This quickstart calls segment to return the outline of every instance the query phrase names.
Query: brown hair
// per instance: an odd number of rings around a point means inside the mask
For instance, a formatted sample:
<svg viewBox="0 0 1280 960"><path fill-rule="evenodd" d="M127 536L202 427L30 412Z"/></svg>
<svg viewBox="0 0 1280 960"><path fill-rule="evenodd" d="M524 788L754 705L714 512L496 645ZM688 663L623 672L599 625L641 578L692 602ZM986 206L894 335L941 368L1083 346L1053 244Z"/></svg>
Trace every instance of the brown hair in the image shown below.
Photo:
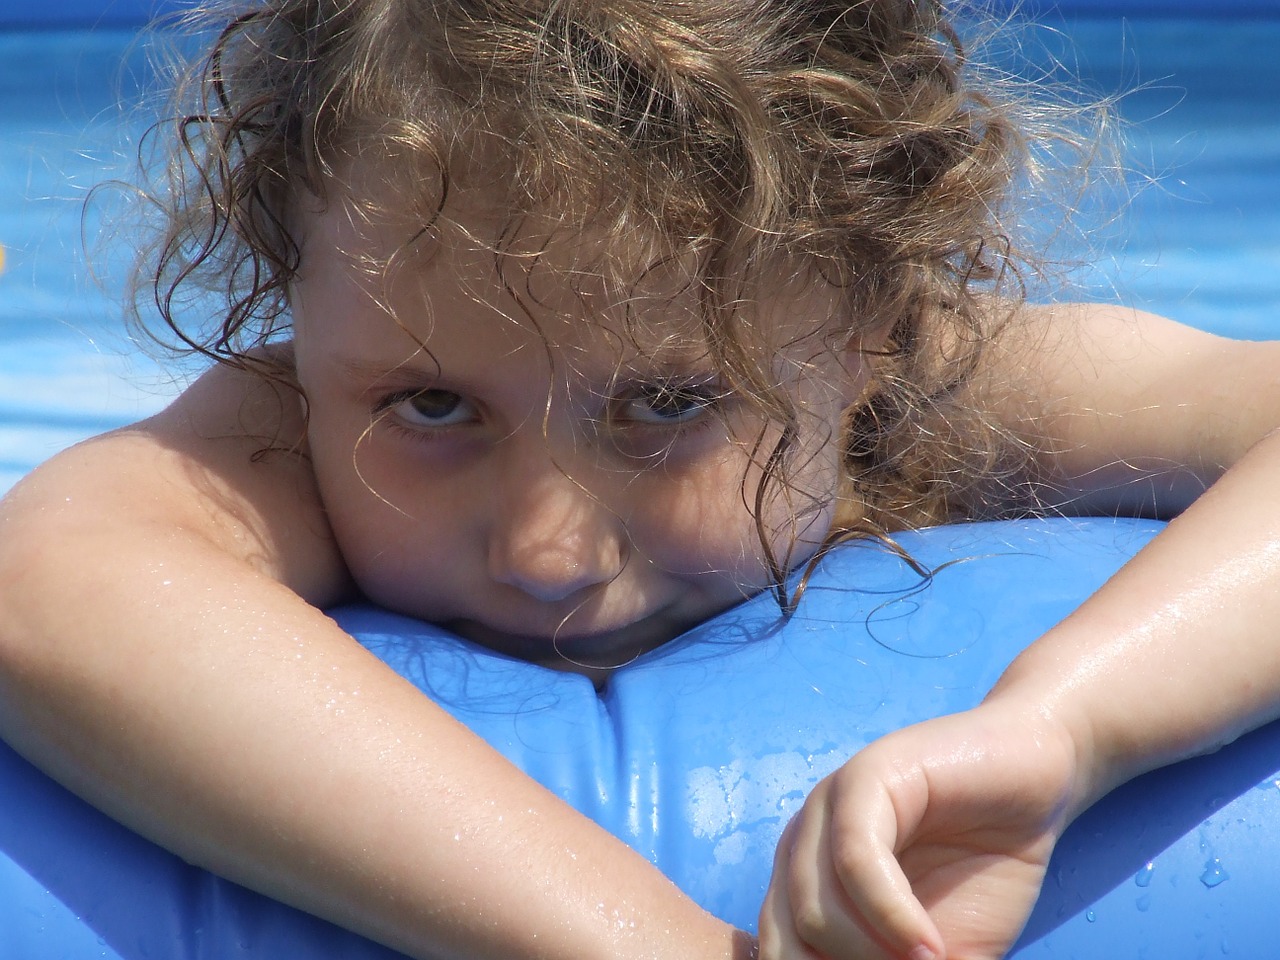
<svg viewBox="0 0 1280 960"><path fill-rule="evenodd" d="M693 255L706 336L730 381L784 427L778 448L762 452L772 481L785 479L788 442L797 417L758 359L734 306L771 263L803 264L844 293L843 337L888 329L889 349L873 359L875 390L848 419L849 508L840 519L841 531L874 533L951 518L975 479L990 473L1007 452L959 395L999 320L993 305L1016 303L1029 265L1012 240L1011 197L1028 179L1034 148L1013 86L980 82L939 0L263 0L224 18L208 55L191 74L184 92L198 102L177 120L180 146L150 289L178 344L223 362L238 363L289 328L286 291L300 256L285 213L291 190L320 194L342 156L391 156L408 199L440 212L452 180L480 148L505 165L512 218L555 205L612 237L651 236L669 256ZM213 328L189 328L179 307L190 285L219 290L226 301Z"/></svg>

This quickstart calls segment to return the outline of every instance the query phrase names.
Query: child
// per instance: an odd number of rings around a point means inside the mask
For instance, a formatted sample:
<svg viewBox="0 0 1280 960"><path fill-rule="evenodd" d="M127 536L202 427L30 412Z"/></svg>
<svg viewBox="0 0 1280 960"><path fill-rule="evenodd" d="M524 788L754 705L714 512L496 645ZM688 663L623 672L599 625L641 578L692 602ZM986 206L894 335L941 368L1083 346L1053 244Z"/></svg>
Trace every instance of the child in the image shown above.
<svg viewBox="0 0 1280 960"><path fill-rule="evenodd" d="M338 630L320 610L356 595L437 622L495 649L597 678L752 593L773 589L839 539L941 520L1044 508L1184 514L1093 599L1019 658L981 708L899 732L866 749L818 787L784 837L760 926L761 957L1000 957L1019 934L1060 830L1109 787L1147 768L1220 744L1275 715L1280 667L1266 640L1280 609L1274 569L1280 524L1267 502L1280 457L1277 347L1229 342L1116 307L1030 307L1017 296L1022 259L1008 240L1009 196L1028 177L1026 133L1012 105L973 85L941 9L926 0L837 3L484 0L272 0L251 6L219 34L201 81L202 102L177 124L186 161L162 202L172 206L154 284L162 314L181 340L220 362L161 415L59 455L14 490L0 512L0 732L41 766L114 816L193 861L420 957L749 957L758 945L696 908L642 860L525 778ZM210 330L193 329L178 309L201 277L229 298Z"/></svg>

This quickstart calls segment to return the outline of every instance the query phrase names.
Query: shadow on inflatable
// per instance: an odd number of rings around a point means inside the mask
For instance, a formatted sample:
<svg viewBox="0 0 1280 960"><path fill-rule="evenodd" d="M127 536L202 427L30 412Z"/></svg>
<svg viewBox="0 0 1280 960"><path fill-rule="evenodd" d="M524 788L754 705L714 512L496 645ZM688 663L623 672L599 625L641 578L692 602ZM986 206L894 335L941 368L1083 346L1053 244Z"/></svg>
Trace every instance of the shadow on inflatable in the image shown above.
<svg viewBox="0 0 1280 960"><path fill-rule="evenodd" d="M734 923L753 929L778 835L814 783L858 748L889 729L975 704L1016 653L1071 610L1160 528L1145 521L1049 520L945 527L902 537L901 544L935 575L925 580L891 551L867 544L841 548L823 562L795 616L783 623L768 597L756 598L617 672L600 693L583 679L496 656L425 625L364 607L333 612L350 632L533 776L645 854L705 907ZM1039 902L1012 956L1022 958L1264 957L1274 955L1274 872L1280 861L1280 726L1273 724L1214 754L1154 772L1113 792L1075 822L1058 847ZM159 959L164 958L390 958L398 954L195 868L130 832L69 794L7 748L0 747L0 957Z"/></svg>

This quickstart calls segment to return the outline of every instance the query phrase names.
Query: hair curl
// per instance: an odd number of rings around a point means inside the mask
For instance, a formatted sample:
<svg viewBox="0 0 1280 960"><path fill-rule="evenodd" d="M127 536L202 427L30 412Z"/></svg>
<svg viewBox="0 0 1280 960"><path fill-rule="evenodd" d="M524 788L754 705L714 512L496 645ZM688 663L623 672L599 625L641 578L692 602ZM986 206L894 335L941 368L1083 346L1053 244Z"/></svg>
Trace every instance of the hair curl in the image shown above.
<svg viewBox="0 0 1280 960"><path fill-rule="evenodd" d="M849 507L839 519L840 532L875 533L949 519L975 481L998 467L1008 450L958 397L1000 319L992 305L1016 303L1029 262L1015 245L1011 201L1036 162L1027 116L1012 85L980 82L939 0L264 0L230 12L217 7L199 22L224 24L182 89L189 106L176 121L180 150L163 205L166 216L148 286L177 344L224 363L247 364L255 350L288 331L287 288L299 265L299 246L287 227L287 200L299 188L321 195L342 156L393 156L411 200L440 210L451 182L481 147L504 167L513 218L555 205L613 239L650 236L671 256L693 255L706 337L729 379L784 428L778 448L764 452L771 479L783 477L797 415L761 363L734 305L771 263L805 264L844 293L843 337L888 329L890 349L871 359L876 390L848 419ZM190 290L213 288L226 300L213 327L189 327L181 308Z"/></svg>

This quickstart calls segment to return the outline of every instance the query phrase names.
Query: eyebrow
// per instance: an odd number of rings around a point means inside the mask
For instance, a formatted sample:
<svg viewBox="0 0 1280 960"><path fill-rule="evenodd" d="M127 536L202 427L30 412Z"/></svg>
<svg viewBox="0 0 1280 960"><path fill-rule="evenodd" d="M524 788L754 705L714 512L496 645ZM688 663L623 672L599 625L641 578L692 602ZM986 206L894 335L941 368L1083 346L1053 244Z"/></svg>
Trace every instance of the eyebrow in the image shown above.
<svg viewBox="0 0 1280 960"><path fill-rule="evenodd" d="M429 358L429 354L421 352L389 367L385 362L349 357L336 357L333 362L345 380L364 386L371 386L380 384L399 385L412 385L441 378L441 369L438 363L431 361L429 366L416 362L418 357Z"/></svg>
<svg viewBox="0 0 1280 960"><path fill-rule="evenodd" d="M677 379L690 375L698 376L720 373L720 368L707 348L688 349L678 348L662 348L646 353L638 352L633 356L619 359L616 369L616 379Z"/></svg>
<svg viewBox="0 0 1280 960"><path fill-rule="evenodd" d="M660 351L655 355L637 355L619 359L608 374L597 380L587 381L578 376L573 377L597 395L604 396L621 387L652 383L701 380L719 377L722 372L704 349L693 351ZM442 367L428 351L421 350L397 364L389 365L384 361L338 356L331 361L345 381L366 391L378 387L398 388L417 387L424 388L439 380L448 380L453 390L454 378L446 375ZM457 389L466 389L474 385L459 381Z"/></svg>

